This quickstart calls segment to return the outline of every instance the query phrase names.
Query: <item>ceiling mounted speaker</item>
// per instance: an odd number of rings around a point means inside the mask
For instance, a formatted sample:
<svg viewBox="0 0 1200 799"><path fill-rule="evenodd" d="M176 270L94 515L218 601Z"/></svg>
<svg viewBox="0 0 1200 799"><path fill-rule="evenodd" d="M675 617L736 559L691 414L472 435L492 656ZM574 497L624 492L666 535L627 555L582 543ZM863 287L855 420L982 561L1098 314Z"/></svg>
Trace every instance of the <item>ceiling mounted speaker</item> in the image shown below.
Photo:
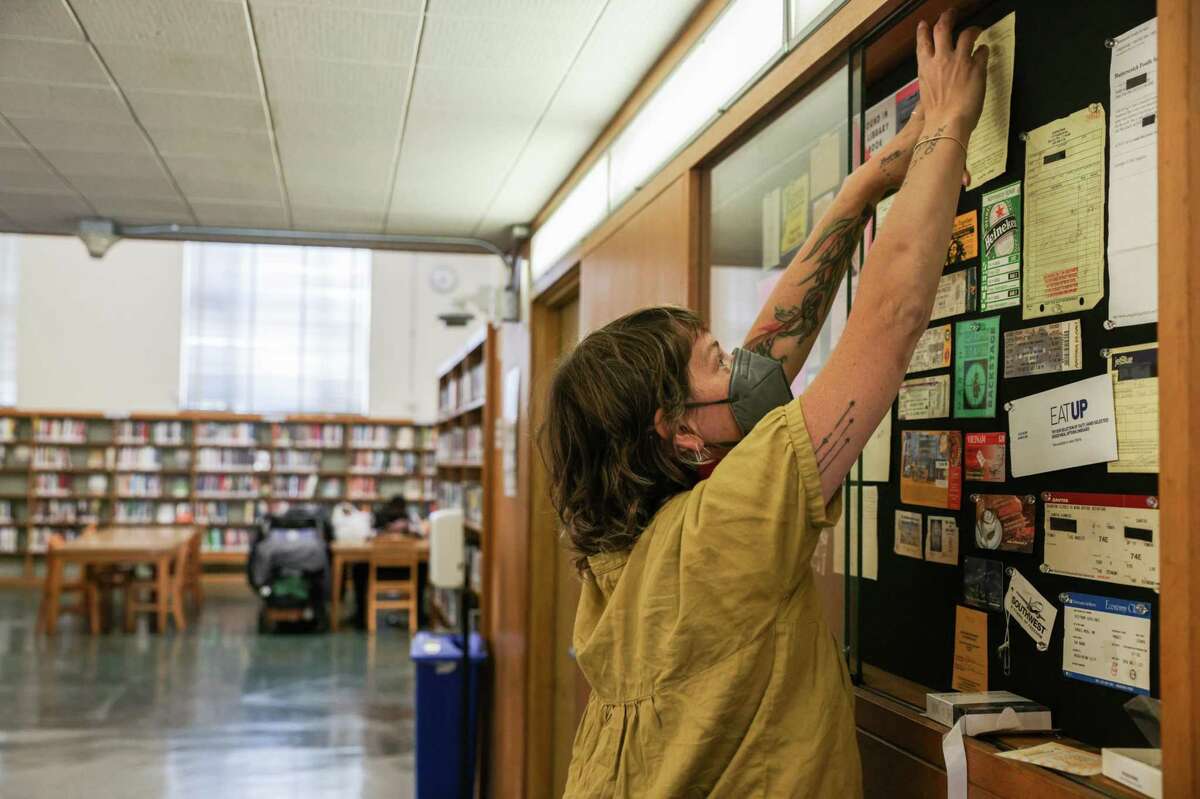
<svg viewBox="0 0 1200 799"><path fill-rule="evenodd" d="M79 222L78 234L91 257L98 259L103 257L112 245L121 238L112 219L84 219Z"/></svg>

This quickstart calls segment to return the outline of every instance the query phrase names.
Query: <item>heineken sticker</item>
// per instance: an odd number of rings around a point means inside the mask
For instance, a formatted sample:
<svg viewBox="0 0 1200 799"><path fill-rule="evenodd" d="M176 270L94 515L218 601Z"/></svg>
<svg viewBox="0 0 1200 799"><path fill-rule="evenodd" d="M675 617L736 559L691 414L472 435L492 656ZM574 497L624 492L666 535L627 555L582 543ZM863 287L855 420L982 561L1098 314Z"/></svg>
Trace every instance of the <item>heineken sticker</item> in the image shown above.
<svg viewBox="0 0 1200 799"><path fill-rule="evenodd" d="M983 251L981 261L980 311L987 311L1020 305L1021 299L1021 183L1018 181L982 195Z"/></svg>

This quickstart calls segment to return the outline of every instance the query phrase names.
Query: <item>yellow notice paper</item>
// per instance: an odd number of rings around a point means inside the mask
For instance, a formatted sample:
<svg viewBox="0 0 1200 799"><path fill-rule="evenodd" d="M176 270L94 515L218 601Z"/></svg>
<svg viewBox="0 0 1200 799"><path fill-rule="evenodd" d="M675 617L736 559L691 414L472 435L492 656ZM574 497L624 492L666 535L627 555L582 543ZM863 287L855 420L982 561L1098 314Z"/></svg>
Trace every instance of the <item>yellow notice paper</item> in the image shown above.
<svg viewBox="0 0 1200 799"><path fill-rule="evenodd" d="M803 174L784 188L782 201L784 225L780 245L780 253L787 253L802 244L808 232L808 219L810 188L809 174Z"/></svg>
<svg viewBox="0 0 1200 799"><path fill-rule="evenodd" d="M987 691L988 682L987 649L987 613L960 606L956 607L955 645L953 667L952 686L954 690L971 693Z"/></svg>
<svg viewBox="0 0 1200 799"><path fill-rule="evenodd" d="M1158 473L1159 467L1158 343L1148 343L1109 350L1109 372L1113 379L1114 405L1116 416L1118 459L1107 464L1108 472Z"/></svg>
<svg viewBox="0 0 1200 799"><path fill-rule="evenodd" d="M979 122L969 141L966 166L971 176L970 189L974 189L1003 173L1007 164L1011 96L1013 79L1015 44L1015 11L982 32L975 46L988 45L989 59L987 70L987 86L983 109Z"/></svg>
<svg viewBox="0 0 1200 799"><path fill-rule="evenodd" d="M1102 773L1102 759L1100 754L1089 752L1055 742L1050 742L1037 746L997 753L997 757L1020 761L1071 774L1082 776L1095 776Z"/></svg>
<svg viewBox="0 0 1200 799"><path fill-rule="evenodd" d="M840 135L836 132L831 132L820 138L811 149L809 154L810 158L811 194L817 195L836 188L839 184L843 164L840 153ZM819 215L814 213L814 217L819 218Z"/></svg>
<svg viewBox="0 0 1200 799"><path fill-rule="evenodd" d="M1023 320L1081 311L1095 307L1103 297L1106 127L1104 107L1097 103L1030 132L1026 143Z"/></svg>

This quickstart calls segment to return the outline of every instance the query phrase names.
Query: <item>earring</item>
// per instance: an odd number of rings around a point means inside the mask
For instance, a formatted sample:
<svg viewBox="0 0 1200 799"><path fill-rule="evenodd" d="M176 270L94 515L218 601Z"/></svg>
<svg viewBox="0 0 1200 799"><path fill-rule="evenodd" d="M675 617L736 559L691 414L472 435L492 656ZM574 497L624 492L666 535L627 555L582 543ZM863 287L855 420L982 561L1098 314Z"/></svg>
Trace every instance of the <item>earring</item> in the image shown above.
<svg viewBox="0 0 1200 799"><path fill-rule="evenodd" d="M702 445L698 450L693 450L684 448L680 450L681 459L688 465L694 467L700 467L712 462L713 458L707 447Z"/></svg>

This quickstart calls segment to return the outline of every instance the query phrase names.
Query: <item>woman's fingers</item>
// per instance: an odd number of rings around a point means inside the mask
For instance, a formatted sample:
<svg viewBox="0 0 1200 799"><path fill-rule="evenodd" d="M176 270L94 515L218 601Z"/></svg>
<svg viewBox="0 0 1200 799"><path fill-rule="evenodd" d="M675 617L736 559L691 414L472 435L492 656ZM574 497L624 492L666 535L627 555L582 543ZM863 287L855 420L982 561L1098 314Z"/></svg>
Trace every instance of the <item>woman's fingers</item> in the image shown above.
<svg viewBox="0 0 1200 799"><path fill-rule="evenodd" d="M916 47L917 55L919 60L930 57L933 53L933 44L928 23L924 20L920 20L917 25L916 38Z"/></svg>
<svg viewBox="0 0 1200 799"><path fill-rule="evenodd" d="M986 69L990 53L990 48L986 45L980 45L975 51L972 60L975 68L986 71Z"/></svg>
<svg viewBox="0 0 1200 799"><path fill-rule="evenodd" d="M962 31L959 35L956 48L956 54L965 60L972 58L976 42L982 33L982 29L976 26L972 26Z"/></svg>
<svg viewBox="0 0 1200 799"><path fill-rule="evenodd" d="M952 37L955 15L955 10L951 8L943 12L939 17L934 27L933 34L935 53L942 55L950 55L953 49Z"/></svg>

